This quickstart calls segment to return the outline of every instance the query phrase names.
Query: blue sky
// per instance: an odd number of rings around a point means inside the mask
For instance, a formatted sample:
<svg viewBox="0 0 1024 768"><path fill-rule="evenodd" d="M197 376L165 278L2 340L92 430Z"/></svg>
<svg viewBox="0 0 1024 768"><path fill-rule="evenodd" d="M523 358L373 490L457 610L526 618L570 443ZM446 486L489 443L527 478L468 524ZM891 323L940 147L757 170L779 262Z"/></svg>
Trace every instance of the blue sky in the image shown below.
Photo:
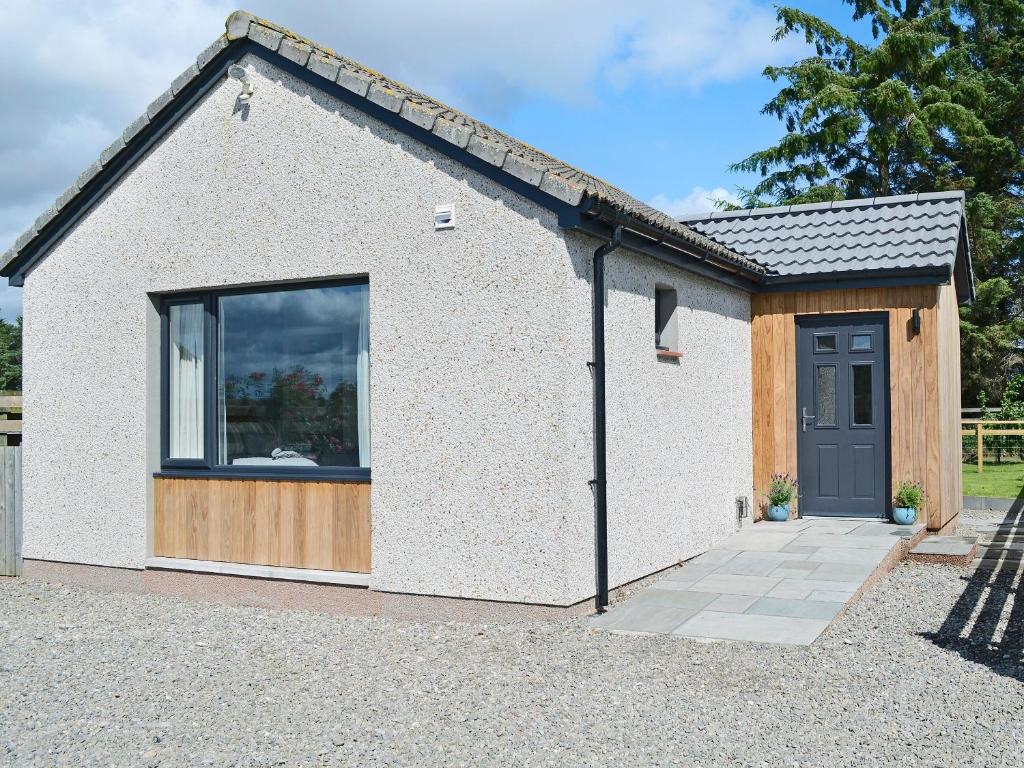
<svg viewBox="0 0 1024 768"><path fill-rule="evenodd" d="M776 25L773 5L759 0L590 0L585 4L561 0L383 0L370 4L251 0L246 8L430 94L672 213L709 208L711 200L757 182L752 176L729 173L728 165L778 140L783 128L759 111L776 90L760 73L766 64L791 62L808 52L802 40L770 41ZM6 248L146 105L219 34L234 3L217 0L111 0L75 3L52 0L6 0L0 7L0 66L6 74L0 82L0 168L0 248ZM793 0L793 4L851 30L850 7L836 0ZM0 287L0 315L9 320L20 314L20 290Z"/></svg>

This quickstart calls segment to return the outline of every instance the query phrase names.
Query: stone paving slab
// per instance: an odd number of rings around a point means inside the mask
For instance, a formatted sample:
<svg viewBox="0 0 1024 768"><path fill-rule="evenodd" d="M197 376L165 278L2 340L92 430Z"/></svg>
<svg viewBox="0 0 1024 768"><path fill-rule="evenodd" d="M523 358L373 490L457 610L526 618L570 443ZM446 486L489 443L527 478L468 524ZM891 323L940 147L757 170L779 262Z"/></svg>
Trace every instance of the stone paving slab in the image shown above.
<svg viewBox="0 0 1024 768"><path fill-rule="evenodd" d="M639 604L631 605L625 604L592 620L592 626L607 630L655 634L668 634L698 613L700 609L689 609L647 604Z"/></svg>
<svg viewBox="0 0 1024 768"><path fill-rule="evenodd" d="M779 583L780 579L763 577L715 573L705 577L693 585L693 589L701 592L712 593L759 596L767 593Z"/></svg>
<svg viewBox="0 0 1024 768"><path fill-rule="evenodd" d="M835 601L822 601L806 599L800 600L768 597L764 597L751 604L745 612L749 614L814 619L833 619L845 606L845 600Z"/></svg>
<svg viewBox="0 0 1024 768"><path fill-rule="evenodd" d="M911 550L911 554L946 556L969 556L973 551L977 542L977 537L932 536L924 539Z"/></svg>
<svg viewBox="0 0 1024 768"><path fill-rule="evenodd" d="M706 606L707 610L720 612L743 613L755 603L762 598L756 596L740 595L732 595L727 594L718 596Z"/></svg>
<svg viewBox="0 0 1024 768"><path fill-rule="evenodd" d="M831 621L827 619L813 619L702 611L676 629L672 633L691 637L797 645L808 645L821 634Z"/></svg>
<svg viewBox="0 0 1024 768"><path fill-rule="evenodd" d="M901 527L879 521L850 518L807 518L779 523L761 523L737 533L717 547L697 557L592 620L594 628L623 632L662 633L705 639L809 645L845 607L897 545L921 532L922 526Z"/></svg>

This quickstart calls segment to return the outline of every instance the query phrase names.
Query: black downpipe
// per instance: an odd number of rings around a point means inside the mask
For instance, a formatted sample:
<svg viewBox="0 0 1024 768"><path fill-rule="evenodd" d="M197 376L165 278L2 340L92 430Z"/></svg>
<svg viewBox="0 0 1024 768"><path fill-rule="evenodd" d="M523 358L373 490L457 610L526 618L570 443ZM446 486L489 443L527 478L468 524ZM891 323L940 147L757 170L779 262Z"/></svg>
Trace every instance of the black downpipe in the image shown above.
<svg viewBox="0 0 1024 768"><path fill-rule="evenodd" d="M613 229L612 238L594 252L593 261L592 301L593 375L594 463L594 478L591 482L595 498L595 523L596 613L604 613L608 604L607 492L606 405L605 360L605 257L622 245L623 227L619 225Z"/></svg>

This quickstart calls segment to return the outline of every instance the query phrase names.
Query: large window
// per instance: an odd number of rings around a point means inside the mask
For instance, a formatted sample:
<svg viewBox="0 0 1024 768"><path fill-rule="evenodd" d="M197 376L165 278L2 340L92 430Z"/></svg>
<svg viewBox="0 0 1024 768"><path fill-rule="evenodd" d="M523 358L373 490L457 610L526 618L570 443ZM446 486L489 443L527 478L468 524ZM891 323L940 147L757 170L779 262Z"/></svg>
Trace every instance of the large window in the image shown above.
<svg viewBox="0 0 1024 768"><path fill-rule="evenodd" d="M267 288L168 298L164 304L164 471L267 475L326 474L356 477L368 476L370 465L369 412L369 327L367 282L348 282L296 287Z"/></svg>

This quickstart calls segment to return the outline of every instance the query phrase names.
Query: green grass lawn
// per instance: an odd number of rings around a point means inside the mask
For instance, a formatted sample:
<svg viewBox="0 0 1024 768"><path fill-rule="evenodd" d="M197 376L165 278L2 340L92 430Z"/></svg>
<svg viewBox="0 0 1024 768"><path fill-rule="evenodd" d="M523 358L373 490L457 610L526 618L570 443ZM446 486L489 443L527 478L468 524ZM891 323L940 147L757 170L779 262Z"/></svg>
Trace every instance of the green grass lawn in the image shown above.
<svg viewBox="0 0 1024 768"><path fill-rule="evenodd" d="M1008 463L1004 464L986 464L982 474L978 474L976 464L963 464L963 492L965 496L982 496L1006 498L1016 498L1024 488L1024 463Z"/></svg>

